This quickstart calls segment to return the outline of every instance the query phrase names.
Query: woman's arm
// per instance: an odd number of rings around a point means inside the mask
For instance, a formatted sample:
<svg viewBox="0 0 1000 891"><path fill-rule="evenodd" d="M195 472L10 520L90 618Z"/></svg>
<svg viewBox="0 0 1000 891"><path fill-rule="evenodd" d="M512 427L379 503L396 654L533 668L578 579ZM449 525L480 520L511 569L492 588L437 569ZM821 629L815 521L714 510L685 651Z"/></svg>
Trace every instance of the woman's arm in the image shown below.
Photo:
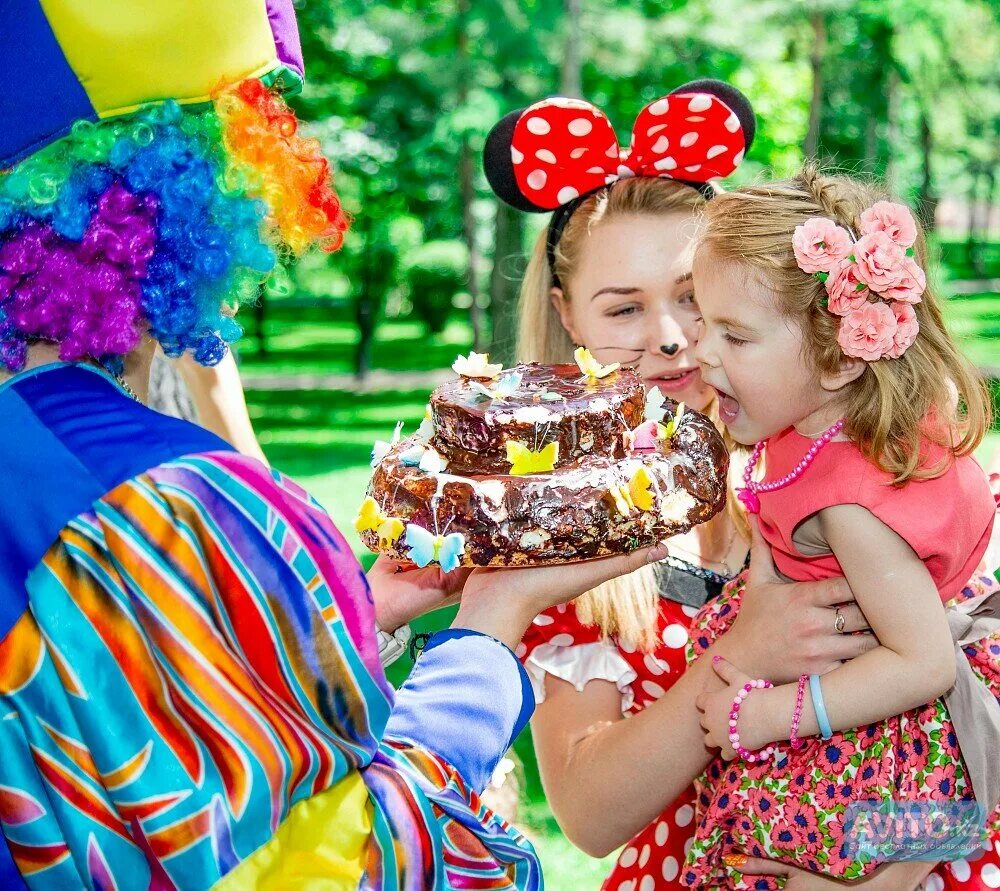
<svg viewBox="0 0 1000 891"><path fill-rule="evenodd" d="M926 568L907 543L864 508L857 505L841 505L821 512L820 529L839 561L862 610L882 645L823 676L822 691L831 726L835 730L851 729L893 716L931 701L948 690L954 683L956 668L954 648L942 600ZM796 684L786 684L770 690L759 691L747 699L740 717L740 734L746 747L756 749L770 742L787 738L796 695ZM727 666L721 669L730 686L699 701L705 708L706 743L721 748L725 757L733 757L729 738L728 715L735 691L747 679ZM813 708L803 709L798 735L814 735L820 732Z"/></svg>
<svg viewBox="0 0 1000 891"><path fill-rule="evenodd" d="M704 746L694 699L712 677L704 664L696 663L655 703L624 721L621 711L621 694L613 683L594 679L580 693L568 682L549 676L545 678L546 699L537 709L532 724L534 744L546 796L562 830L575 845L594 857L604 856L636 834L679 796L707 764L712 754Z"/></svg>
<svg viewBox="0 0 1000 891"><path fill-rule="evenodd" d="M209 367L199 364L188 353L174 361L189 390L197 412L200 424L223 438L243 454L267 464L267 460L257 441L248 412L244 390L234 356L230 350L218 365Z"/></svg>
<svg viewBox="0 0 1000 891"><path fill-rule="evenodd" d="M711 753L704 747L695 700L706 684L723 687L710 670L711 659L700 659L656 702L626 721L622 718L619 692L613 683L594 679L579 692L569 683L547 675L545 701L538 706L532 724L535 746L546 794L561 828L575 845L593 856L605 855L627 841L681 794L708 763ZM842 635L835 632L832 604L851 601L851 592L843 579L805 584L781 582L776 576L766 544L755 531L750 570L739 616L733 627L709 652L754 665L754 670L772 676L796 677L804 671L822 671L877 644L870 635ZM851 630L863 628L863 620L853 604L843 609Z"/></svg>
<svg viewBox="0 0 1000 891"><path fill-rule="evenodd" d="M433 635L397 698L385 737L426 748L453 764L478 792L484 788L497 764L531 714L535 704L525 671L512 652L534 617L555 604L574 597L614 577L629 573L666 555L665 545L625 555L567 565L501 569L475 569L467 577L458 614L450 630Z"/></svg>

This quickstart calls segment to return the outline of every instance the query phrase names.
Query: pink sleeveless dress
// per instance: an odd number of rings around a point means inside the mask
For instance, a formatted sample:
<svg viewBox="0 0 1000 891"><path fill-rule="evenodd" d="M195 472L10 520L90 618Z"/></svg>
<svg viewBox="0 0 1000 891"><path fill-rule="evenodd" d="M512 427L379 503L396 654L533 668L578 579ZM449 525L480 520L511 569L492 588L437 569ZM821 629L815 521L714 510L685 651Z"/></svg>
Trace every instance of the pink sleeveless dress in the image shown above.
<svg viewBox="0 0 1000 891"><path fill-rule="evenodd" d="M722 863L722 855L731 852L776 859L844 880L861 878L880 864L844 857L844 810L851 801L894 798L911 801L971 798L973 793L946 708L940 701L869 726L836 733L827 742L813 736L799 752L779 744L775 760L760 764L716 759L697 782L697 832L681 877L685 886L719 888L779 888L778 880L742 876ZM893 488L890 477L868 461L851 441L834 441L822 450L803 476L784 489L760 494L760 525L780 572L794 580L819 580L843 574L834 555L804 556L792 541L793 532L804 520L826 507L859 503L906 541L926 565L945 603L974 597L996 588L995 567L983 564L997 508L984 473L972 457L958 458L942 476ZM689 658L696 658L731 625L738 613L743 586L737 579L694 619ZM797 466L811 442L791 429L767 442L765 479L776 479ZM966 650L975 672L1000 700L1000 637L991 637ZM990 851L980 854L977 875L988 867L989 878L981 884L953 884L961 888L1000 887L988 883L994 874L1000 882L1000 818L993 814ZM956 864L938 866L925 887L946 888L963 869Z"/></svg>

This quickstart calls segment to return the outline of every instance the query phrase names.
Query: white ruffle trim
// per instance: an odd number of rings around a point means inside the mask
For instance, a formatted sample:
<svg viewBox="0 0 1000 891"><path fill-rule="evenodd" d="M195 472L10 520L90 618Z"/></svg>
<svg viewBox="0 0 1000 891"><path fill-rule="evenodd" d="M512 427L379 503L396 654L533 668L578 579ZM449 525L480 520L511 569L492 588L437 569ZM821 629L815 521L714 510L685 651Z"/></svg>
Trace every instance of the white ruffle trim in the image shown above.
<svg viewBox="0 0 1000 891"><path fill-rule="evenodd" d="M582 691L588 682L595 679L605 680L615 683L622 697L621 713L626 714L635 699L630 685L638 676L611 642L603 641L592 643L575 645L542 644L534 648L525 663L537 704L545 700L545 675L550 674L572 684L578 692Z"/></svg>

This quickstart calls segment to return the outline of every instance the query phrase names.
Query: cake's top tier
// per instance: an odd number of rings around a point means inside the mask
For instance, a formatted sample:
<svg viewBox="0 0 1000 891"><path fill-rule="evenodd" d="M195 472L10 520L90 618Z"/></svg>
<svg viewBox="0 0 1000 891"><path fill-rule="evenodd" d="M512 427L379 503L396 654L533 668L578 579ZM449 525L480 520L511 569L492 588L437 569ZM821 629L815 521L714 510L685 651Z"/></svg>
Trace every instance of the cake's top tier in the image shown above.
<svg viewBox="0 0 1000 891"><path fill-rule="evenodd" d="M625 434L642 423L646 396L640 377L631 369L620 369L600 378L585 375L577 365L543 365L533 363L519 365L490 380L474 380L462 377L439 387L432 395L430 403L435 432L430 445L448 460L448 472L468 475L511 472L512 465L508 442L531 462L529 451L538 454L555 442L554 467L566 467L587 454L618 459L626 454ZM552 447L540 461L553 458Z"/></svg>

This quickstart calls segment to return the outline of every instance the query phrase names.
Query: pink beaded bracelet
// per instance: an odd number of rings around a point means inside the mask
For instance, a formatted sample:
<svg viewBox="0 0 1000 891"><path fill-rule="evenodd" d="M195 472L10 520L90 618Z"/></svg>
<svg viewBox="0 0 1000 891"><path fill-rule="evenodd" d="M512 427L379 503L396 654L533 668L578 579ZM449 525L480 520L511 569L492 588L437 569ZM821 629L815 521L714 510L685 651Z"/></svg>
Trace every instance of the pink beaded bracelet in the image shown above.
<svg viewBox="0 0 1000 891"><path fill-rule="evenodd" d="M745 760L751 763L765 760L774 753L774 747L766 746L760 750L752 751L742 746L738 729L738 719L743 703L753 689L764 689L773 687L772 682L762 679L758 679L746 682L741 690L735 696L729 718L729 738L736 753Z"/></svg>
<svg viewBox="0 0 1000 891"><path fill-rule="evenodd" d="M802 675L799 679L797 688L796 701L791 723L789 740L792 750L798 750L802 748L806 745L805 741L800 739L797 735L803 708L805 687L809 680L809 675Z"/></svg>

